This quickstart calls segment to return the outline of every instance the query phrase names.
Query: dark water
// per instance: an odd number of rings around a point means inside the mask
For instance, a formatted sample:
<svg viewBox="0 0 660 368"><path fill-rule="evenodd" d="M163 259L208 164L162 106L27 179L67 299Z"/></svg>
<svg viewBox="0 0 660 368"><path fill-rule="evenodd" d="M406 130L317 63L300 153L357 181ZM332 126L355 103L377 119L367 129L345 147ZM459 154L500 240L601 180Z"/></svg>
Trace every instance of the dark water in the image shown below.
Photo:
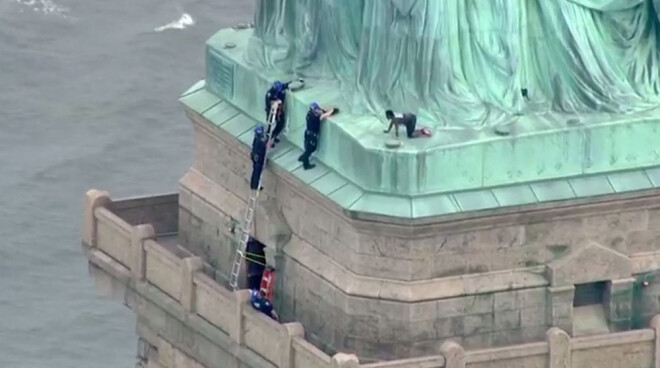
<svg viewBox="0 0 660 368"><path fill-rule="evenodd" d="M134 315L119 303L98 298L80 246L82 196L88 188L107 189L115 197L175 191L178 180L189 165L192 151L191 127L176 100L178 94L204 76L203 53L205 39L220 28L251 20L253 3L246 0L0 0L0 367L133 367L135 362L136 344ZM181 30L153 31L158 27L180 19L185 12L191 16L195 24Z"/></svg>

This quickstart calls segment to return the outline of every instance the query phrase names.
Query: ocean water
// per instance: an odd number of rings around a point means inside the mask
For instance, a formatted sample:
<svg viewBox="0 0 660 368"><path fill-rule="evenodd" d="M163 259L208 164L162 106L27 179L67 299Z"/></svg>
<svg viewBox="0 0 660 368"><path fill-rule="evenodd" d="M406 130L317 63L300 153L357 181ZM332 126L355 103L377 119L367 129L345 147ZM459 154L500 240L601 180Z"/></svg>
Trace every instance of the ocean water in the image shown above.
<svg viewBox="0 0 660 368"><path fill-rule="evenodd" d="M76 367L134 367L137 343L134 314L116 301L100 298L90 277L80 243L83 195L88 188L106 189L115 197L172 192L190 163L192 148L191 127L176 100L179 93L204 76L204 41L218 29L252 19L253 1L246 0L0 0L0 368L41 367L61 368Z"/></svg>

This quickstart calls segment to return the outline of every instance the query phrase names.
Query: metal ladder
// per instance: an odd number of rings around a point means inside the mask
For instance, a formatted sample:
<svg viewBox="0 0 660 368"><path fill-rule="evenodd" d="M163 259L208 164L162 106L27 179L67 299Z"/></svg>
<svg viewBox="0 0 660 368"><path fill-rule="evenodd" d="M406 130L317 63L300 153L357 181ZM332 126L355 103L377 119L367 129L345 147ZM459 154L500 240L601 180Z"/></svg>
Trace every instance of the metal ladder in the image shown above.
<svg viewBox="0 0 660 368"><path fill-rule="evenodd" d="M241 230L241 241L237 249L234 259L230 276L229 283L233 290L237 290L239 276L242 264L245 258L246 248L251 236L250 231L252 225L261 187L264 172L262 168L257 189L251 192L244 215ZM275 103L271 108L268 119L268 125L265 130L265 134L267 134L267 142L263 166L265 167L270 149L273 142L272 132L275 126L277 117L277 113L281 103Z"/></svg>

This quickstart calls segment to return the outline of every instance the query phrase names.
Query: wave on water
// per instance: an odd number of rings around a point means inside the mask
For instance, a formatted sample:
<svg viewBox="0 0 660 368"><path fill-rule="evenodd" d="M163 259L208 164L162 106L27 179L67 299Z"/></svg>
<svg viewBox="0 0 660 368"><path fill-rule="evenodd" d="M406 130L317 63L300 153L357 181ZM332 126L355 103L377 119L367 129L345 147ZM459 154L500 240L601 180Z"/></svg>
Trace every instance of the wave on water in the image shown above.
<svg viewBox="0 0 660 368"><path fill-rule="evenodd" d="M187 14L188 13L183 13L179 20L171 22L163 26L157 27L153 30L156 32L162 32L169 29L175 29L182 30L186 28L195 24L195 22L191 15Z"/></svg>
<svg viewBox="0 0 660 368"><path fill-rule="evenodd" d="M51 0L14 0L20 4L32 8L33 11L38 12L45 14L51 14L64 16L68 14L69 10L67 8L57 4Z"/></svg>

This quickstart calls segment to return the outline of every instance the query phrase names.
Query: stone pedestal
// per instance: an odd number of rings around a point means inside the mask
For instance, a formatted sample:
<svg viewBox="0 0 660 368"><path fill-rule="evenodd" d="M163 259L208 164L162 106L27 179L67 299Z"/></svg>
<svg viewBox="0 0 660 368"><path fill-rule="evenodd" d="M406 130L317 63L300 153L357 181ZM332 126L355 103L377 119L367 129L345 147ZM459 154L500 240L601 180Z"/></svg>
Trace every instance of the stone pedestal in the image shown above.
<svg viewBox="0 0 660 368"><path fill-rule="evenodd" d="M148 240L155 240L156 238L154 227L149 224L142 224L136 226L134 231L131 235L131 244L133 263L131 266L131 271L133 276L136 281L144 281L146 271L144 243Z"/></svg>
<svg viewBox="0 0 660 368"><path fill-rule="evenodd" d="M569 368L572 366L571 361L571 344L569 335L564 331L556 327L554 327L547 331L547 339L549 347L549 368Z"/></svg>
<svg viewBox="0 0 660 368"><path fill-rule="evenodd" d="M341 353L337 353L332 358L332 368L359 368L360 364L358 358L354 355L345 354Z"/></svg>
<svg viewBox="0 0 660 368"><path fill-rule="evenodd" d="M657 231L649 226L648 206L660 206L660 194L654 203L647 196L623 201L618 197L599 197L598 202L574 201L526 208L523 212L513 207L470 213L471 204L484 200L457 192L464 213L432 215L441 203L426 198L412 206L397 192L395 197L366 192L320 162L315 170L303 170L297 159L301 152L286 140L273 151L264 174L265 185L255 215L253 236L266 245L266 261L276 268L275 306L285 321L300 321L310 341L328 352L351 351L367 361L439 354L437 342L451 339L469 350L541 340L548 327L556 326L573 336L575 285L621 280L654 267L650 261L640 265L641 256L627 252L656 252L655 244L635 242L633 234L644 233L644 240ZM203 89L182 99L195 131L196 153L192 168L181 181L181 244L212 265L217 279L225 281L231 269L238 236L235 220L241 220L249 194L247 180L251 172L249 153L253 126L260 121L251 119L241 108ZM608 304L609 319L625 329L630 314L623 284L612 282ZM618 247L613 239L626 238L627 247ZM657 310L657 304L645 303L649 315ZM294 125L297 114L292 113L290 124Z"/></svg>
<svg viewBox="0 0 660 368"><path fill-rule="evenodd" d="M655 315L657 316L653 317L650 323L650 327L655 331L655 336L656 336L655 340L654 363L654 368L660 368L660 315Z"/></svg>
<svg viewBox="0 0 660 368"><path fill-rule="evenodd" d="M85 246L90 247L94 247L96 243L97 229L96 220L94 214L94 210L99 207L110 207L112 203L108 192L96 190L92 189L86 193L84 207L84 218L82 236L82 241Z"/></svg>
<svg viewBox="0 0 660 368"><path fill-rule="evenodd" d="M454 342L450 341L446 341L441 345L440 350L445 359L445 368L466 368L465 352L463 348L458 344Z"/></svg>

